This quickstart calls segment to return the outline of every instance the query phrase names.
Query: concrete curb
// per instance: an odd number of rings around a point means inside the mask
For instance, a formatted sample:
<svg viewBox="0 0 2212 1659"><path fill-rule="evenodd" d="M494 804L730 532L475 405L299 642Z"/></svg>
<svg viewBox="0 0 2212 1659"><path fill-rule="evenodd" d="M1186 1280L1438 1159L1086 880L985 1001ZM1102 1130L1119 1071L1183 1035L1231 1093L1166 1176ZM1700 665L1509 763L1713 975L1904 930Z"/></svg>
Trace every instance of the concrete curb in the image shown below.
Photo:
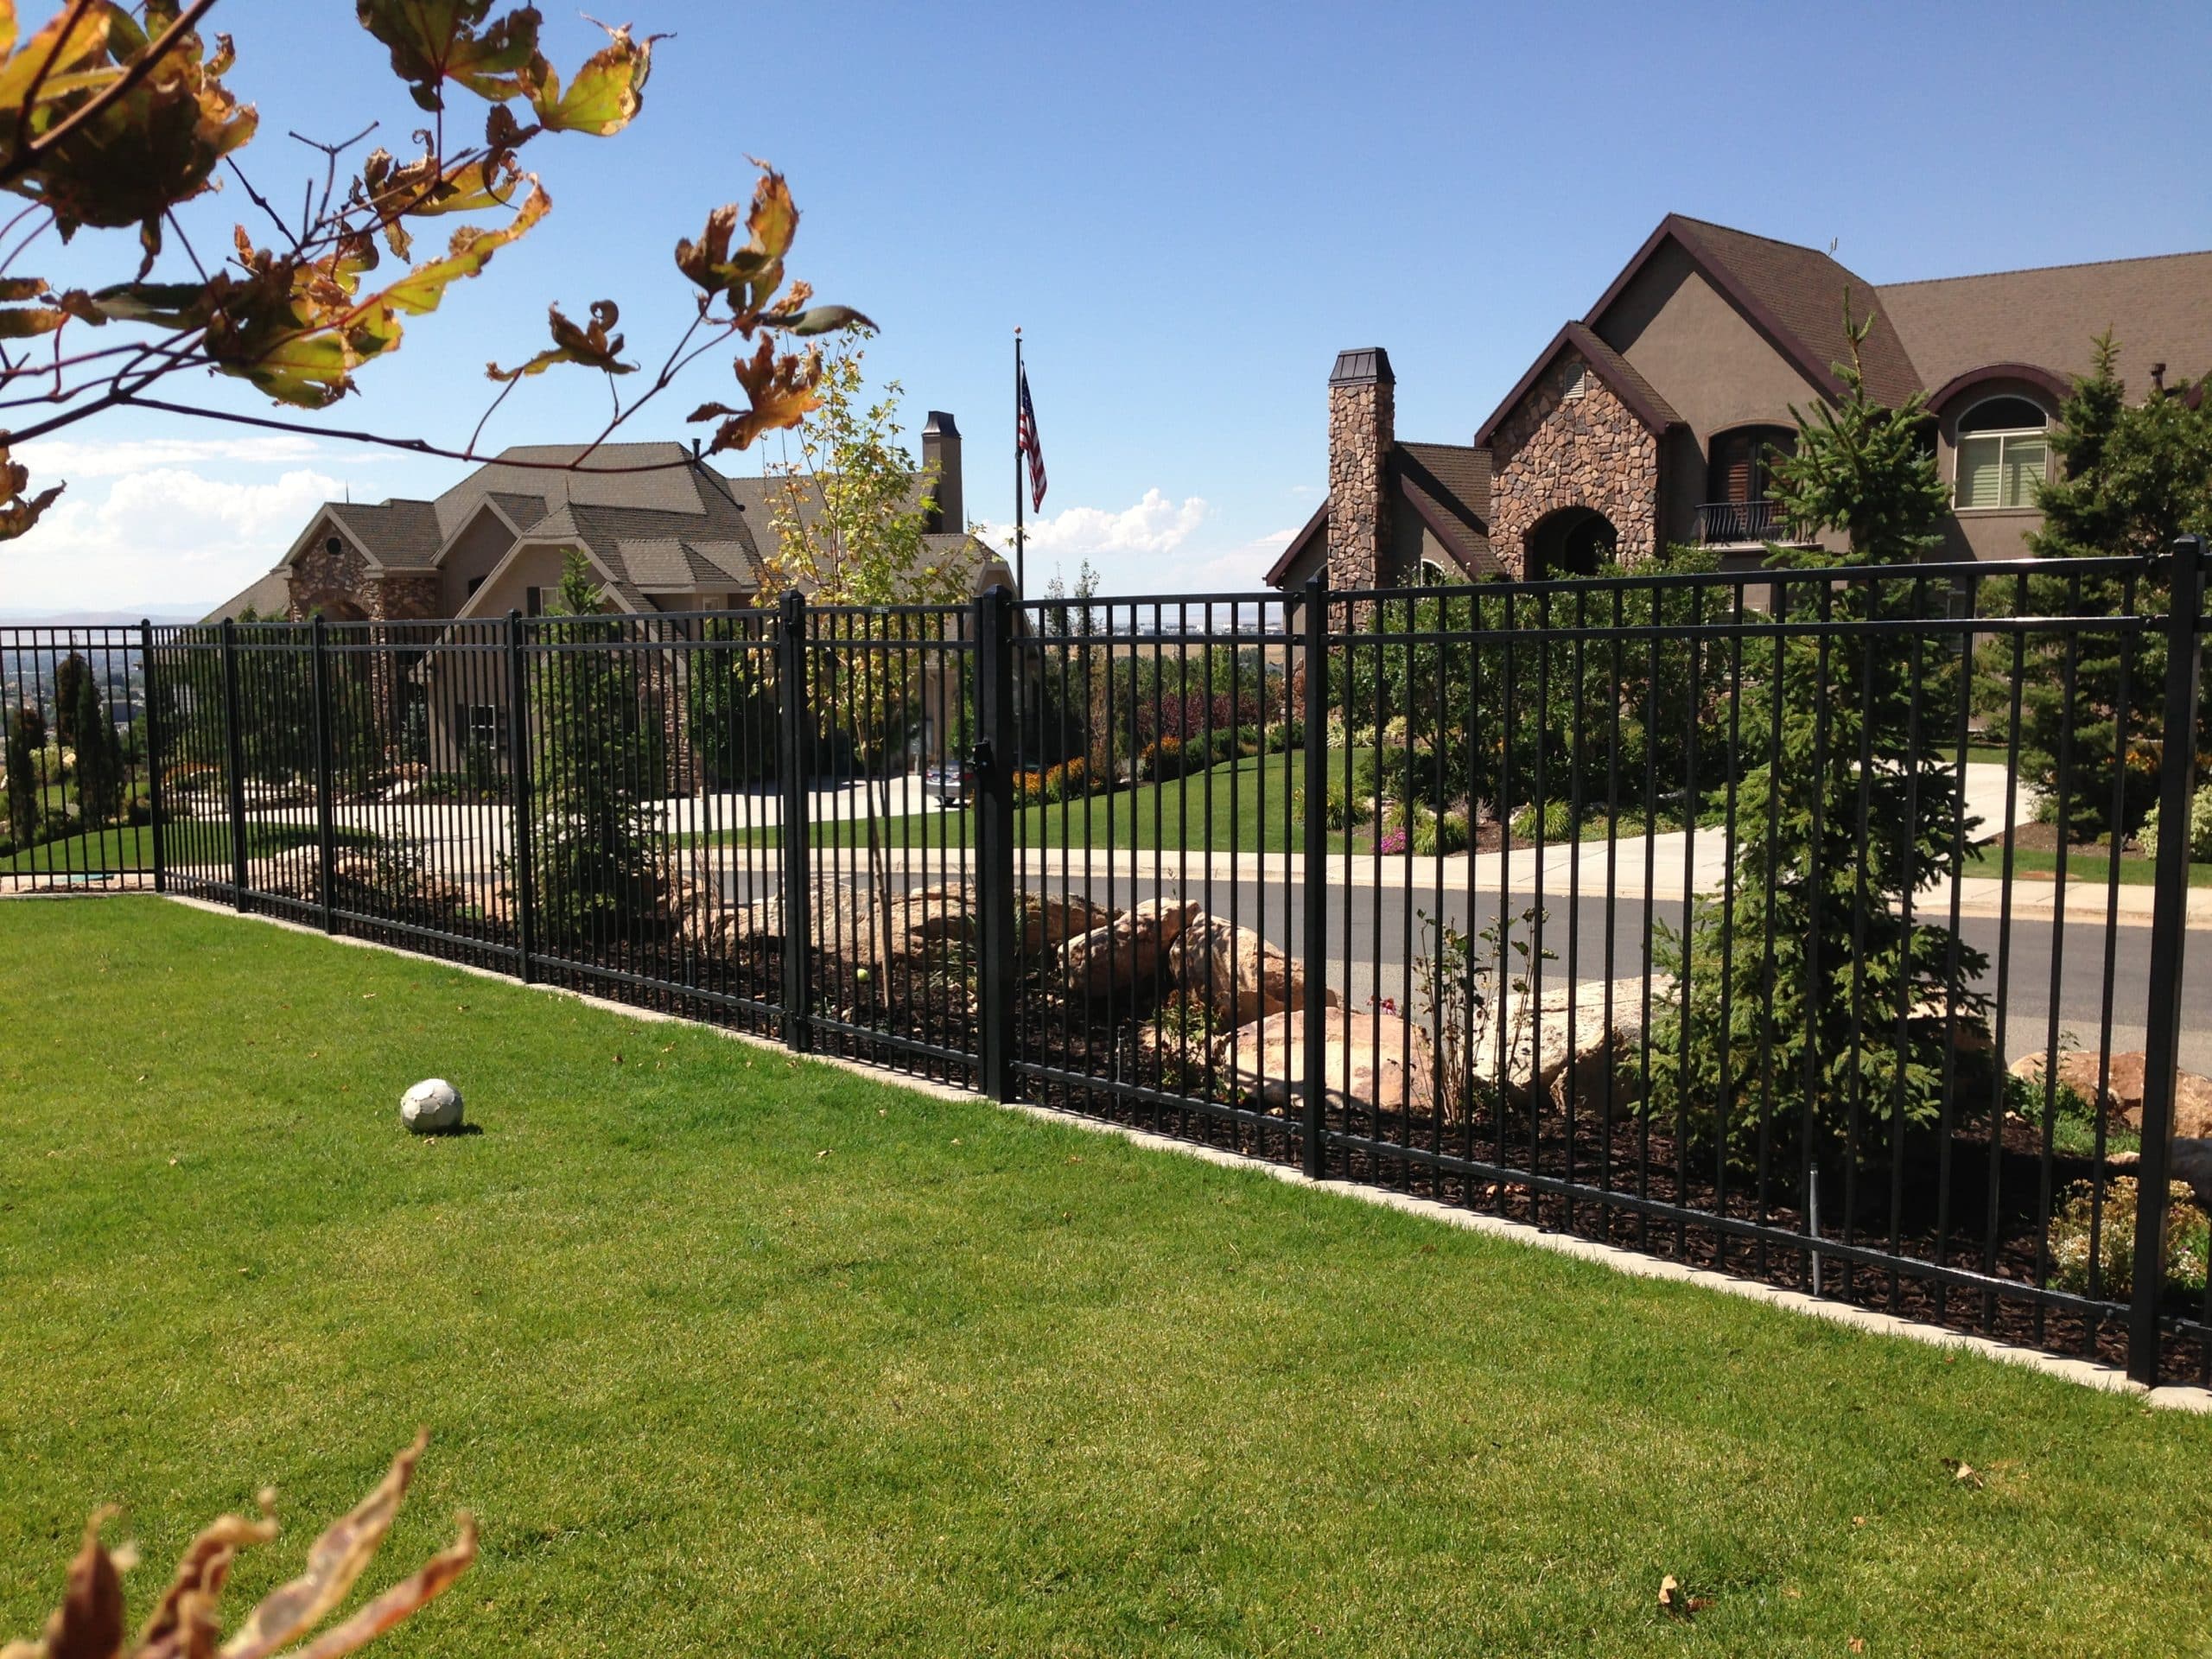
<svg viewBox="0 0 2212 1659"><path fill-rule="evenodd" d="M1040 1121L1122 1139L1144 1149L1193 1158L1224 1168L1243 1170L1336 1198L1363 1203L1598 1265L1632 1277L1693 1285L1876 1336L1898 1338L2023 1367L2076 1385L2140 1398L2150 1407L2212 1414L2212 1389L2185 1385L2145 1388L2115 1367L2043 1352L1675 1262L1390 1191L1341 1181L1316 1181L1287 1166L1039 1105L1014 1102L1001 1109ZM838 1056L794 1056L779 1044L745 1033L552 986L528 985L493 969L416 955L366 940L325 934L315 927L173 893L167 901L221 917L253 921L344 945L375 951L570 1000L640 1022L683 1024L785 1058L832 1066L874 1083L944 1101L974 1103L986 1099L977 1092L882 1070Z"/></svg>

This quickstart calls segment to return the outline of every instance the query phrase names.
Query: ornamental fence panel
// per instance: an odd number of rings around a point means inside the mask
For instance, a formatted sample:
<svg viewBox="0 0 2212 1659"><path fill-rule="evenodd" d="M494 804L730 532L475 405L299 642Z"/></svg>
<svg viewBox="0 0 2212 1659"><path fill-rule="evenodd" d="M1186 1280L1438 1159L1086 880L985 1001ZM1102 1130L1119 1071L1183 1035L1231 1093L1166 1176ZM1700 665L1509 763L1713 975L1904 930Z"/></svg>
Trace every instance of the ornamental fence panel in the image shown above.
<svg viewBox="0 0 2212 1659"><path fill-rule="evenodd" d="M2207 734L2202 549L2152 557L1859 569L1770 567L1402 590L1020 601L997 590L967 606L779 607L736 613L0 632L10 721L8 890L161 888L1121 1122L1965 1331L2125 1364L2138 1378L2212 1382L2212 1102L2185 1071L2212 1071L2212 1025L2183 995L2212 919L2212 804L2194 805ZM106 708L113 742L82 743L78 709Z"/></svg>

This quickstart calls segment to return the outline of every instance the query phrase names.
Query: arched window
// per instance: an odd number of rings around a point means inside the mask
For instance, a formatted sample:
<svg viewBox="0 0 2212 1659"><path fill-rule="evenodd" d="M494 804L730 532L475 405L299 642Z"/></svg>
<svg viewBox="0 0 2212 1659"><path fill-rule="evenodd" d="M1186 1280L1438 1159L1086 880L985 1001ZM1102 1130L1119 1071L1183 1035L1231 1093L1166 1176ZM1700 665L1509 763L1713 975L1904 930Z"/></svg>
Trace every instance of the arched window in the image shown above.
<svg viewBox="0 0 2212 1659"><path fill-rule="evenodd" d="M1776 533L1778 527L1771 505L1771 461L1795 450L1795 429L1777 425L1756 425L1718 433L1710 441L1707 495L1700 516L1700 539L1711 543L1746 543L1762 540Z"/></svg>
<svg viewBox="0 0 2212 1659"><path fill-rule="evenodd" d="M2047 477L2050 449L2045 411L2030 400L2012 394L1987 397L1959 416L1955 504L1959 510L2033 507L2036 503L2036 489Z"/></svg>
<svg viewBox="0 0 2212 1659"><path fill-rule="evenodd" d="M1446 585L1452 580L1444 566L1434 559L1424 558L1420 561L1419 574L1420 586L1434 587Z"/></svg>

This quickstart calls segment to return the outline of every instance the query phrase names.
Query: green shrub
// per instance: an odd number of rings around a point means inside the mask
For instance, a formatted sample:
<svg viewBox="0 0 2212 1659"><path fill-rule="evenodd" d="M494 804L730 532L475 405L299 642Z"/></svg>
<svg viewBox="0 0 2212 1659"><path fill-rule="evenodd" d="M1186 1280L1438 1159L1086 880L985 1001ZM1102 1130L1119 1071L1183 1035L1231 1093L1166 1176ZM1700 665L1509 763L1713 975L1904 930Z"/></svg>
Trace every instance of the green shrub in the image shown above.
<svg viewBox="0 0 2212 1659"><path fill-rule="evenodd" d="M1342 779L1329 784L1325 819L1327 828L1342 830L1368 821L1374 816L1378 803L1371 793L1361 793L1356 788L1348 793Z"/></svg>
<svg viewBox="0 0 2212 1659"><path fill-rule="evenodd" d="M1421 855L1452 855L1467 851L1473 839L1468 814L1461 810L1448 810L1440 812L1420 809L1413 830L1413 851Z"/></svg>
<svg viewBox="0 0 2212 1659"><path fill-rule="evenodd" d="M2189 828L2190 857L2192 861L2212 861L2212 783L2199 788L2192 800ZM2139 835L2145 855L2156 856L2159 835L2159 810L2154 804Z"/></svg>
<svg viewBox="0 0 2212 1659"><path fill-rule="evenodd" d="M1301 751L1304 746L1304 727L1302 720L1294 718L1276 721L1267 727L1264 732L1264 744L1268 752L1278 753Z"/></svg>
<svg viewBox="0 0 2212 1659"><path fill-rule="evenodd" d="M2082 1295L2090 1292L2093 1217L2099 1223L2094 1255L2098 1269L2098 1292L2106 1298L2126 1301L2133 1294L2138 1184L2133 1177L2116 1177L2106 1184L2101 1216L2094 1216L2094 1187L2091 1182L2076 1183L2050 1228L2051 1282L2056 1288ZM2208 1245L2212 1245L2212 1225L2186 1183L2171 1184L2165 1241L2164 1288L2198 1296L2205 1288Z"/></svg>
<svg viewBox="0 0 2212 1659"><path fill-rule="evenodd" d="M1541 809L1541 820L1542 839L1548 842L1565 842L1575 840L1578 830L1571 801L1553 801ZM1538 837L1539 810L1533 804L1522 808L1514 815L1510 827L1514 837L1518 841L1533 842Z"/></svg>

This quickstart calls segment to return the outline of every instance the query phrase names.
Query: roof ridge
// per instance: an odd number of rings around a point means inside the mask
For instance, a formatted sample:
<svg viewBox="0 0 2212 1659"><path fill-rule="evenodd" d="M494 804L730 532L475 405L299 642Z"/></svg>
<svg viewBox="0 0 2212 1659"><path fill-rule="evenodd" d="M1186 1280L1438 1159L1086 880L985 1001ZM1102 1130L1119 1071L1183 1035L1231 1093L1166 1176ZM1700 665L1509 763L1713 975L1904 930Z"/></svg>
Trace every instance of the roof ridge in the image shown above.
<svg viewBox="0 0 2212 1659"><path fill-rule="evenodd" d="M1705 219L1675 212L1668 217L1688 225L1717 231L1800 252L1812 253L1829 259L1847 270L1834 251L1788 240L1716 221Z"/></svg>
<svg viewBox="0 0 2212 1659"><path fill-rule="evenodd" d="M1942 283L1986 280L1991 278L2151 263L2162 260L2203 257L2212 254L2212 249L2176 251L2166 253L2067 262L2047 265L2009 268L1999 270L1965 273L1947 276L1910 279L1875 285L1882 291L1904 288L1928 287Z"/></svg>

